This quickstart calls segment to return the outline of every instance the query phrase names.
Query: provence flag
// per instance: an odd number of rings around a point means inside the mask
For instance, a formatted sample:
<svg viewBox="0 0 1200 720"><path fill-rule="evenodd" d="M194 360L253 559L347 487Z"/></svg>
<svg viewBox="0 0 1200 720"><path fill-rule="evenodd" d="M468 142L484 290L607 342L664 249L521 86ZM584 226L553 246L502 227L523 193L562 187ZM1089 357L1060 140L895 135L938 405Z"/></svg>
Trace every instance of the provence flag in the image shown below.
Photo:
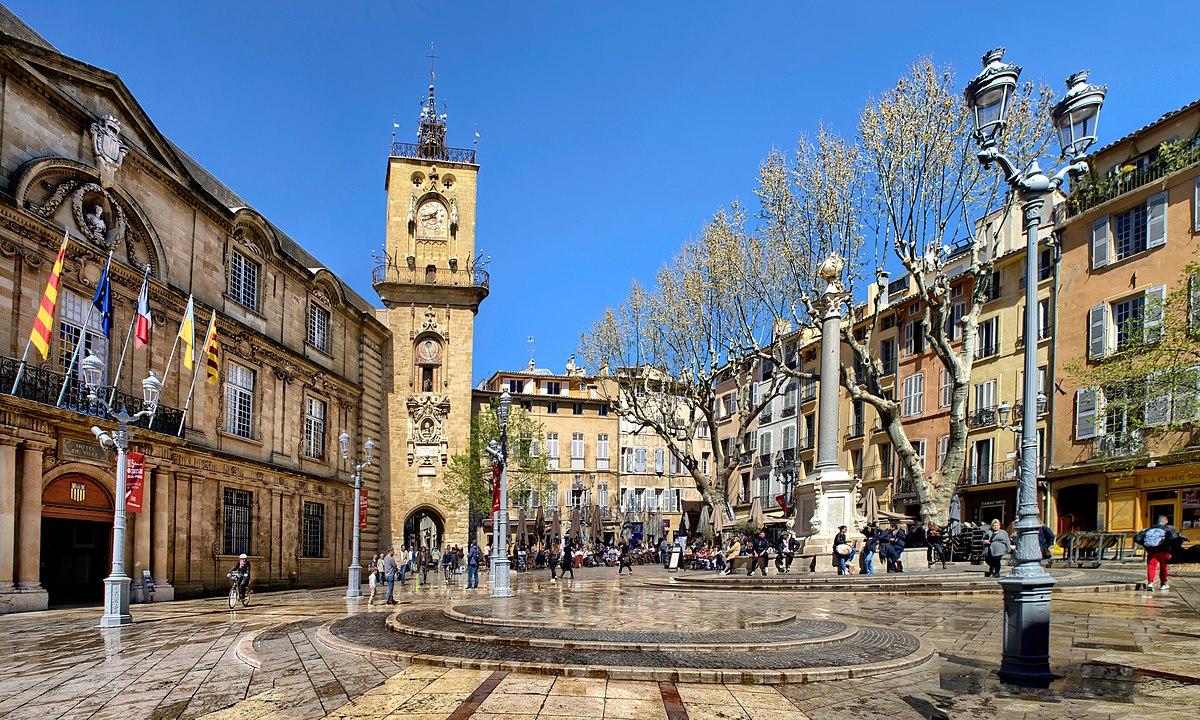
<svg viewBox="0 0 1200 720"><path fill-rule="evenodd" d="M110 254L97 287L93 300L93 306L100 315L101 328L105 337L111 337L112 323L112 307L110 274L111 258Z"/></svg>
<svg viewBox="0 0 1200 720"><path fill-rule="evenodd" d="M69 239L69 235L65 234L47 283L30 337L30 341L38 350L45 360L48 356L60 278Z"/></svg>
<svg viewBox="0 0 1200 720"><path fill-rule="evenodd" d="M215 323L215 310L209 328L208 335L205 346L204 353L206 361L207 379L210 385L218 383L219 369L219 345Z"/></svg>

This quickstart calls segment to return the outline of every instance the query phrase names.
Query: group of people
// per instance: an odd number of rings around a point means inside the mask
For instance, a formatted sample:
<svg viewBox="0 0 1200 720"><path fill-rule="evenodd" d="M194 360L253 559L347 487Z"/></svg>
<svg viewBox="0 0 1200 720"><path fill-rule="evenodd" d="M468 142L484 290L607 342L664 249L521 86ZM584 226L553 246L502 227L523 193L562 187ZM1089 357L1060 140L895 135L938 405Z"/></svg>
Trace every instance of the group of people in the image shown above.
<svg viewBox="0 0 1200 720"><path fill-rule="evenodd" d="M456 576L465 570L467 578L466 589L478 589L478 575L480 567L485 565L487 553L474 542L466 548L456 544L442 549L425 546L416 547L404 546L398 552L393 548L373 556L365 568L370 589L368 605L373 605L379 587L386 584L387 589L384 604L395 605L394 588L397 580L403 588L408 585L408 577L411 573L416 583L419 572L419 583L426 584L428 571L442 569L444 586L453 583Z"/></svg>

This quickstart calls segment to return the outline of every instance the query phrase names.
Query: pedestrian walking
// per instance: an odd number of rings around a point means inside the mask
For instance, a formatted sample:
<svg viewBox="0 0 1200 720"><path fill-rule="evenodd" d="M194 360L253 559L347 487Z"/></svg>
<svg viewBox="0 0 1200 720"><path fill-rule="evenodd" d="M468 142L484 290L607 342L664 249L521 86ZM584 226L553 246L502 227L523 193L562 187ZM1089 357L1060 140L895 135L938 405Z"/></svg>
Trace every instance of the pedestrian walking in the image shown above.
<svg viewBox="0 0 1200 720"><path fill-rule="evenodd" d="M1043 523L1039 529L1039 546L1041 550L1043 559L1049 568L1052 564L1052 552L1055 542L1055 533L1046 525Z"/></svg>
<svg viewBox="0 0 1200 720"><path fill-rule="evenodd" d="M479 567L483 561L482 553L477 543L472 542L467 552L467 589L478 589L478 583Z"/></svg>
<svg viewBox="0 0 1200 720"><path fill-rule="evenodd" d="M397 565L393 548L389 548L384 558L383 563L384 578L387 583L387 594L385 604L390 605L396 604L394 597L394 585L397 573Z"/></svg>
<svg viewBox="0 0 1200 720"><path fill-rule="evenodd" d="M561 555L560 565L561 571L560 576L565 580L569 572L573 581L574 579L573 569L574 563L574 553L570 546L564 545L563 551Z"/></svg>
<svg viewBox="0 0 1200 720"><path fill-rule="evenodd" d="M1153 592L1156 573L1159 578L1159 590L1164 591L1169 589L1168 574L1168 563L1171 557L1171 550L1180 539L1180 535L1169 523L1169 519L1164 515L1159 515L1155 525L1141 531L1134 537L1134 542L1144 547L1147 561L1147 590Z"/></svg>
<svg viewBox="0 0 1200 720"><path fill-rule="evenodd" d="M864 530L864 537L863 570L863 574L875 574L873 560L879 546L879 540L874 526L867 526Z"/></svg>
<svg viewBox="0 0 1200 720"><path fill-rule="evenodd" d="M556 583L561 549L556 541L550 552L548 562L550 569L552 583Z"/></svg>
<svg viewBox="0 0 1200 720"><path fill-rule="evenodd" d="M368 606L372 606L374 602L378 581L377 577L379 554L377 553L372 556L367 567L368 581L370 592L368 599Z"/></svg>
<svg viewBox="0 0 1200 720"><path fill-rule="evenodd" d="M946 564L944 548L943 535L940 527L935 522L931 521L927 525L925 534L927 543L927 563L929 568L933 567L934 563L940 561L944 570Z"/></svg>
<svg viewBox="0 0 1200 720"><path fill-rule="evenodd" d="M619 559L618 577L622 575L622 570L628 568L631 575L633 574L631 550L627 542L622 542L620 546Z"/></svg>
<svg viewBox="0 0 1200 720"><path fill-rule="evenodd" d="M999 519L992 521L990 530L985 536L984 541L985 549L984 553L988 568L984 577L1000 577L1000 568L1003 558L1011 550L1011 541L1007 532L1003 528Z"/></svg>
<svg viewBox="0 0 1200 720"><path fill-rule="evenodd" d="M426 546L422 546L417 557L417 569L420 573L420 580L421 584L425 584L428 570L434 565L434 558L430 548Z"/></svg>

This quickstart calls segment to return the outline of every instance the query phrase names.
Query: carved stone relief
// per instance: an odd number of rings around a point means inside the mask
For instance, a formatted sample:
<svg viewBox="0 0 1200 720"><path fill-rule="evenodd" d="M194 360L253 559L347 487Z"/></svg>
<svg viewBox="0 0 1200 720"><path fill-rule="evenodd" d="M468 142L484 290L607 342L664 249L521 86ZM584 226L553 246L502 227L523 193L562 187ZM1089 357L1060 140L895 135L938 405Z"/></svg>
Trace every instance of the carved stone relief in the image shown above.
<svg viewBox="0 0 1200 720"><path fill-rule="evenodd" d="M450 409L450 400L448 396L429 395L410 395L406 402L408 413L408 465L418 464L422 466L434 467L439 460L444 467L448 461L448 444L445 432L445 425Z"/></svg>

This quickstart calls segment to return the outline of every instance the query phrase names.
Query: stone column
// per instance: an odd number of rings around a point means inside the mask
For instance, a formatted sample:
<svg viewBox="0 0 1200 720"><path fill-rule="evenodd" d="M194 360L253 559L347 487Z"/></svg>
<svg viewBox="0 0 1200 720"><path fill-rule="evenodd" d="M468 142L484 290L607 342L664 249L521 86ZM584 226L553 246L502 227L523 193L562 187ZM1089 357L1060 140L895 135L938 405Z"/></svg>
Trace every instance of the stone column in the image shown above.
<svg viewBox="0 0 1200 720"><path fill-rule="evenodd" d="M153 487L154 496L151 533L153 542L151 557L151 572L156 584L164 584L168 583L169 537L170 533L169 522L169 491L175 479L171 473L159 470L155 474L155 481Z"/></svg>
<svg viewBox="0 0 1200 720"><path fill-rule="evenodd" d="M0 591L10 590L13 586L14 574L16 531L16 447L12 440L6 439L0 442Z"/></svg>
<svg viewBox="0 0 1200 720"><path fill-rule="evenodd" d="M24 442L21 453L22 465L20 485L21 498L20 502L17 562L17 588L40 591L40 552L42 497L42 462L45 446L39 443Z"/></svg>
<svg viewBox="0 0 1200 720"><path fill-rule="evenodd" d="M813 474L797 489L797 506L801 508L813 507L810 518L798 518L799 524L808 521L811 533L805 543L804 552L832 556L834 538L840 525L848 526L848 535L856 534L855 522L854 478L840 466L838 458L841 353L840 340L843 307L847 298L839 279L843 263L840 257L832 256L822 263L821 274L828 284L818 306L822 314L822 343L820 361L817 456ZM823 571L832 571L832 563L824 557L818 557L816 567Z"/></svg>
<svg viewBox="0 0 1200 720"><path fill-rule="evenodd" d="M148 464L143 470L143 487L141 511L135 514L134 521L133 561L130 566L133 570L130 574L136 584L143 579L143 571L150 569L151 547L151 514L154 508L152 492L154 485L154 471Z"/></svg>

